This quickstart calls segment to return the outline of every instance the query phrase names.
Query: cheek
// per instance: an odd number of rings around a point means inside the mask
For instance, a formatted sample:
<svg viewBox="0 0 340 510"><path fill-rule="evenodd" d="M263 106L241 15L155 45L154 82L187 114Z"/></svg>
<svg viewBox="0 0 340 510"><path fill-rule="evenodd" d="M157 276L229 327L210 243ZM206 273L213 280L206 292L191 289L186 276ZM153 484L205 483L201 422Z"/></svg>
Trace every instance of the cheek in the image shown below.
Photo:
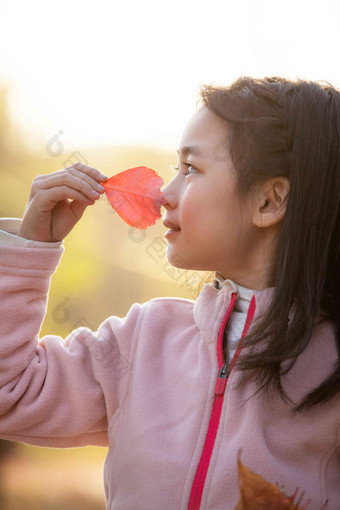
<svg viewBox="0 0 340 510"><path fill-rule="evenodd" d="M192 186L186 187L186 189L181 199L181 205L180 209L181 219L186 222L190 220L195 220L200 212L202 212L204 205L203 199L199 191Z"/></svg>
<svg viewBox="0 0 340 510"><path fill-rule="evenodd" d="M214 227L214 221L216 213L214 205L204 193L197 193L192 189L186 194L185 201L183 201L181 209L181 215L180 219L186 234L188 236L193 240L208 235L210 236Z"/></svg>
<svg viewBox="0 0 340 510"><path fill-rule="evenodd" d="M186 234L192 237L203 236L201 235L212 237L217 227L221 220L221 217L225 215L225 205L219 207L215 199L216 194L211 192L207 187L200 189L192 187L187 190L180 209L180 217L181 223L186 230Z"/></svg>

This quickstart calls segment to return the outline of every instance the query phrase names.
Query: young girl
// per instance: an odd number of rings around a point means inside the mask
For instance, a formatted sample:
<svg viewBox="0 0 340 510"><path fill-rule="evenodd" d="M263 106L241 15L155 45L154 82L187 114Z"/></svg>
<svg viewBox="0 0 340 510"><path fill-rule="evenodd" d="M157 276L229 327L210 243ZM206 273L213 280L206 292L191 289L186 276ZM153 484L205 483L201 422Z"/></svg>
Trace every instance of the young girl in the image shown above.
<svg viewBox="0 0 340 510"><path fill-rule="evenodd" d="M37 338L46 310L51 275L55 272L64 250L63 241L87 208L99 197L106 177L95 169L80 163L34 179L23 219L1 219L0 437L39 446L72 447L87 445L109 446L104 472L107 508L121 510L234 510L239 497L237 458L240 450L242 463L291 495L297 487L306 494L303 503L310 499L308 510L319 510L328 499L328 510L340 509L340 162L340 92L327 83L279 78L252 79L244 76L227 87L201 86L202 104L189 121L180 140L178 173L163 190L168 261L176 267L214 272L214 283L205 283L196 300L168 297L133 304L125 318L110 316L94 331L81 327L72 332L65 340L53 335Z"/></svg>

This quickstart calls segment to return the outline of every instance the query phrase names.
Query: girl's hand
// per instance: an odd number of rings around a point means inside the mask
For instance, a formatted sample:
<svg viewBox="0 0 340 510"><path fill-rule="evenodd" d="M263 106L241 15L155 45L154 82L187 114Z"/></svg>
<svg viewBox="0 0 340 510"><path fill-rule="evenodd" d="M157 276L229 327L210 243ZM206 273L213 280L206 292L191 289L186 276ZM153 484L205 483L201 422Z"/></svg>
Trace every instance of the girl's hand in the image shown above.
<svg viewBox="0 0 340 510"><path fill-rule="evenodd" d="M80 219L88 205L93 205L105 190L99 183L106 181L107 177L94 168L78 162L68 167L47 175L39 175L33 179L29 197L20 229L17 235L32 240L46 242L62 241Z"/></svg>

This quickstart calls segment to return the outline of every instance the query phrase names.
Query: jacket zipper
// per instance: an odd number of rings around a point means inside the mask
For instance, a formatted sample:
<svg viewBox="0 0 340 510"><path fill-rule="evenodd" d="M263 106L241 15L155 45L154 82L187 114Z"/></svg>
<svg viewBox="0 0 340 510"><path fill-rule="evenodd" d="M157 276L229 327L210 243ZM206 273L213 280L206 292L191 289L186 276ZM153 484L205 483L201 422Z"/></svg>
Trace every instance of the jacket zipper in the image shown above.
<svg viewBox="0 0 340 510"><path fill-rule="evenodd" d="M229 375L235 364L242 348L242 339L247 333L255 312L256 306L255 295L251 299L244 328L240 342L231 362L230 367L224 357L223 346L223 339L224 333L228 320L236 302L237 297L237 293L233 293L230 304L222 323L219 333L217 348L217 353L219 369L219 373L216 381L215 392L215 396L207 433L201 457L193 483L187 510L199 510L200 508L204 486L220 421L220 419L226 386Z"/></svg>

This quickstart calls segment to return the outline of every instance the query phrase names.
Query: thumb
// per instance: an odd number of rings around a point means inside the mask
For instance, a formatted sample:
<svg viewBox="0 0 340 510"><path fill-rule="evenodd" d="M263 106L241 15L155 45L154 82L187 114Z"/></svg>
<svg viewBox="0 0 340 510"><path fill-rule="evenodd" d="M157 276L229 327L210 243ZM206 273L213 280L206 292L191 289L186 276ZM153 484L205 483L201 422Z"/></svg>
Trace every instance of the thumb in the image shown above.
<svg viewBox="0 0 340 510"><path fill-rule="evenodd" d="M96 202L94 201L89 204L84 204L84 203L77 200L73 200L70 204L70 208L77 222L78 221L81 219L81 218L85 210L88 205L92 205Z"/></svg>

